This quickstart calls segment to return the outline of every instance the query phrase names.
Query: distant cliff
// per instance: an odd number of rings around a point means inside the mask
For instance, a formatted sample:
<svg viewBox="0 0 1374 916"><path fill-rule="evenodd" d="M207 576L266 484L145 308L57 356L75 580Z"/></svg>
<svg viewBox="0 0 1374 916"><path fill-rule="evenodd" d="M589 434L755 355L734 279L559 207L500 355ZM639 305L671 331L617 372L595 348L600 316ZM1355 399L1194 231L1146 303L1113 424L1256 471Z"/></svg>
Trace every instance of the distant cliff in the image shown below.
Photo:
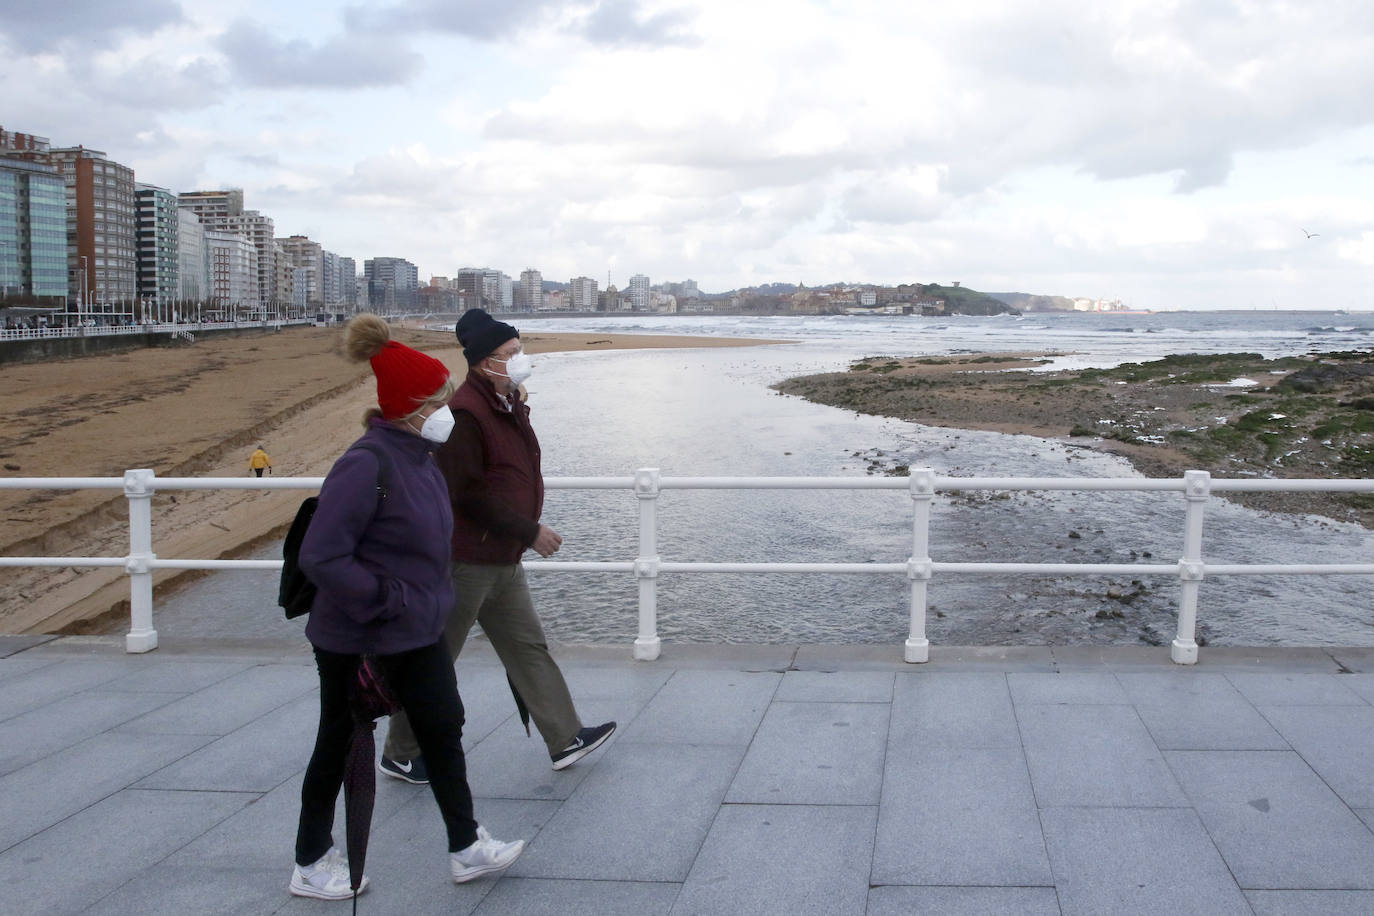
<svg viewBox="0 0 1374 916"><path fill-rule="evenodd" d="M943 300L945 304L944 313L949 314L980 315L992 315L1008 313L1016 314L1020 311L1018 307L992 295L983 293L961 286L942 286L938 284L915 284L914 287L924 300ZM906 286L898 286L900 291Z"/></svg>
<svg viewBox="0 0 1374 916"><path fill-rule="evenodd" d="M987 295L1023 312L1074 311L1074 300L1067 297L1030 294L1015 292L989 293Z"/></svg>

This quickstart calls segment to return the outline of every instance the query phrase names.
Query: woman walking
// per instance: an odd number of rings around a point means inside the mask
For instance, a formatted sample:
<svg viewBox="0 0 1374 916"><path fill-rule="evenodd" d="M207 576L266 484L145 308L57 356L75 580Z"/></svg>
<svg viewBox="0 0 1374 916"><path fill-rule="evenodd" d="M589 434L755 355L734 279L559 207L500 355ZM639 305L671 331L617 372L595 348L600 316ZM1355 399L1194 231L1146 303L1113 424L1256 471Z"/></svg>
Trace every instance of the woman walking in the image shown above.
<svg viewBox="0 0 1374 916"><path fill-rule="evenodd" d="M317 509L300 549L301 568L318 589L305 630L315 652L320 681L320 725L304 779L291 894L326 899L352 898L347 861L332 842L333 818L353 726L348 695L362 656L372 655L410 720L429 766L430 784L447 829L451 879L460 883L507 868L521 853L525 843L496 841L475 821L461 740L464 715L453 666L441 639L452 596L448 567L452 518L446 486L431 452L448 437L454 422L446 403L455 390L447 368L439 361L391 339L388 325L375 315L361 315L345 331L345 352L355 361L369 360L376 377L378 405L364 417L366 433L336 461L323 483Z"/></svg>

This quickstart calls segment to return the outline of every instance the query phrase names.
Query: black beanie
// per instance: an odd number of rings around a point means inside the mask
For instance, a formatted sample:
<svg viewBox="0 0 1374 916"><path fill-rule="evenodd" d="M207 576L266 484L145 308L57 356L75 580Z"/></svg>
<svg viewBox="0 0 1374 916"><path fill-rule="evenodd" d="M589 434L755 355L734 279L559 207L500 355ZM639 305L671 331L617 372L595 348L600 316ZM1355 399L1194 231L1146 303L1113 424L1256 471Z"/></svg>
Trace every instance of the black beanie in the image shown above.
<svg viewBox="0 0 1374 916"><path fill-rule="evenodd" d="M476 308L466 311L457 322L455 331L469 365L475 365L488 356L508 340L519 337L519 333L514 326L494 319L483 309Z"/></svg>

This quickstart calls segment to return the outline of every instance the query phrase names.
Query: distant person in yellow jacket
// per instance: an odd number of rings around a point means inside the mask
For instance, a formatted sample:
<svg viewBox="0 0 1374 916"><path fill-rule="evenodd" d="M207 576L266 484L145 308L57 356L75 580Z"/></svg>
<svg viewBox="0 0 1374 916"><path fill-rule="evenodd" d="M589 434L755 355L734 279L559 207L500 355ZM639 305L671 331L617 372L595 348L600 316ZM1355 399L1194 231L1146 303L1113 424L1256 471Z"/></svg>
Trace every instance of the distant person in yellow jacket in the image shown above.
<svg viewBox="0 0 1374 916"><path fill-rule="evenodd" d="M270 472L272 465L270 458L260 445L252 454L250 458L250 468L258 478L263 476L264 468Z"/></svg>

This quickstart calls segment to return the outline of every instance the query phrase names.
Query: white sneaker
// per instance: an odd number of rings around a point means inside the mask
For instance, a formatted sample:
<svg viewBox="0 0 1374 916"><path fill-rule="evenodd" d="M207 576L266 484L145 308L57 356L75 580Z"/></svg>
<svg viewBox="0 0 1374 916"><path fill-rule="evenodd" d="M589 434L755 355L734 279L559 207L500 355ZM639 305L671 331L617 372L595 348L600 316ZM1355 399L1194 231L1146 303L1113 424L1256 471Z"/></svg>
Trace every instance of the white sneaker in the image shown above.
<svg viewBox="0 0 1374 916"><path fill-rule="evenodd" d="M467 848L450 854L453 880L457 883L463 883L491 873L502 871L513 863L524 850L525 841L502 842L491 837L484 827L477 826L477 840Z"/></svg>
<svg viewBox="0 0 1374 916"><path fill-rule="evenodd" d="M295 865L289 887L290 894L328 900L349 899L354 895L350 885L349 864L337 848L331 848L319 861L307 866ZM357 893L362 893L368 886L368 879L364 874Z"/></svg>

